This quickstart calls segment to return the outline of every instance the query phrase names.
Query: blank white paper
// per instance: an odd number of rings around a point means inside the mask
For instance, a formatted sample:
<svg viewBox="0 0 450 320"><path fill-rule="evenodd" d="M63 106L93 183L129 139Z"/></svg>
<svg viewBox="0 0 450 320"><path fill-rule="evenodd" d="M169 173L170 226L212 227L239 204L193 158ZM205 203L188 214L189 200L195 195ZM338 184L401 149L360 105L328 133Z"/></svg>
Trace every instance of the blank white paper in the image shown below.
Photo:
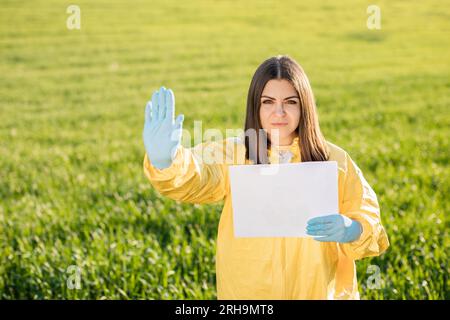
<svg viewBox="0 0 450 320"><path fill-rule="evenodd" d="M235 237L311 237L306 234L307 222L310 218L338 213L338 170L336 161L315 161L307 162L265 165L241 165L229 166L234 226Z"/></svg>

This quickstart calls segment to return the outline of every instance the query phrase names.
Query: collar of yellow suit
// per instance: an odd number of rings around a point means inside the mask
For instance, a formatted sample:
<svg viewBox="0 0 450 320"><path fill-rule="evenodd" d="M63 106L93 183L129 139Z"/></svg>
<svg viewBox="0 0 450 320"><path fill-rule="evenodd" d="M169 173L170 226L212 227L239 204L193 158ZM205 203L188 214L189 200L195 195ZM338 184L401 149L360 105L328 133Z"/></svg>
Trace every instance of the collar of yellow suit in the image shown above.
<svg viewBox="0 0 450 320"><path fill-rule="evenodd" d="M289 162L300 162L299 138L300 137L295 137L290 145L282 146L271 146L271 147L268 151L268 156L270 160L271 163L278 163L279 161L279 153L282 152L286 152L288 149L292 154L292 160Z"/></svg>

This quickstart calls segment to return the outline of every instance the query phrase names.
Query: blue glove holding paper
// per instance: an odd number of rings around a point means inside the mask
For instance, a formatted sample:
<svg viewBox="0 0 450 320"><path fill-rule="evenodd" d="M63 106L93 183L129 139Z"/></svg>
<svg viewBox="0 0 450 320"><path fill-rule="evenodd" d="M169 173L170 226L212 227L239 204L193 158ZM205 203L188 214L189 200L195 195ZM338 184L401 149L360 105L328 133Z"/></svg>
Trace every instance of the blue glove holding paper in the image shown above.
<svg viewBox="0 0 450 320"><path fill-rule="evenodd" d="M357 221L340 214L334 214L332 215L322 216L313 218L307 221L307 234L314 237L315 240L326 242L333 242L346 243L358 240L363 231L361 223Z"/></svg>

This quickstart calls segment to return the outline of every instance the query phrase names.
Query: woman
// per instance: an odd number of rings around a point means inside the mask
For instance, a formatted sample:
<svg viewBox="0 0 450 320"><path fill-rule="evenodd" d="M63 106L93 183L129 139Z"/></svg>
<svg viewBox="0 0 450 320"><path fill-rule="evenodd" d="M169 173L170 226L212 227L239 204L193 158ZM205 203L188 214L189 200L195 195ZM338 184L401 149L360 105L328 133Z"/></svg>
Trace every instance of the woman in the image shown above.
<svg viewBox="0 0 450 320"><path fill-rule="evenodd" d="M208 203L225 200L218 228L216 260L217 299L359 299L356 274L355 260L383 253L389 247L389 241L381 221L377 198L358 167L343 149L325 140L320 131L314 98L307 76L298 63L288 56L275 56L263 62L255 72L248 93L244 139L226 139L220 142L206 142L191 148L185 148L180 145L183 114L174 121L174 97L172 91L163 87L154 94L146 109L146 120L143 136L147 153L144 159L144 171L151 183L161 194L173 199L193 203ZM232 203L228 173L228 164L261 164L303 161L337 161L338 168L339 212L309 220L307 230L310 238L234 238ZM222 161L205 161L203 151L206 147L210 152L223 155ZM257 134L254 139L249 132Z"/></svg>

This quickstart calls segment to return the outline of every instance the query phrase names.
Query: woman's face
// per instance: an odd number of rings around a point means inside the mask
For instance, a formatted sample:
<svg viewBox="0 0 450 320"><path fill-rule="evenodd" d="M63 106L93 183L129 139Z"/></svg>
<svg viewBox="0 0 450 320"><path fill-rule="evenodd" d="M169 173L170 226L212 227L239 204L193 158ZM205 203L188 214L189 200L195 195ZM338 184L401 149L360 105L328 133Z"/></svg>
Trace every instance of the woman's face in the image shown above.
<svg viewBox="0 0 450 320"><path fill-rule="evenodd" d="M297 92L288 80L282 79L272 79L267 82L262 93L261 99L260 116L260 120L263 128L266 132L272 144L277 144L277 138L272 136L278 133L279 145L290 145L296 136L300 118L300 101ZM271 131L277 129L279 131Z"/></svg>

